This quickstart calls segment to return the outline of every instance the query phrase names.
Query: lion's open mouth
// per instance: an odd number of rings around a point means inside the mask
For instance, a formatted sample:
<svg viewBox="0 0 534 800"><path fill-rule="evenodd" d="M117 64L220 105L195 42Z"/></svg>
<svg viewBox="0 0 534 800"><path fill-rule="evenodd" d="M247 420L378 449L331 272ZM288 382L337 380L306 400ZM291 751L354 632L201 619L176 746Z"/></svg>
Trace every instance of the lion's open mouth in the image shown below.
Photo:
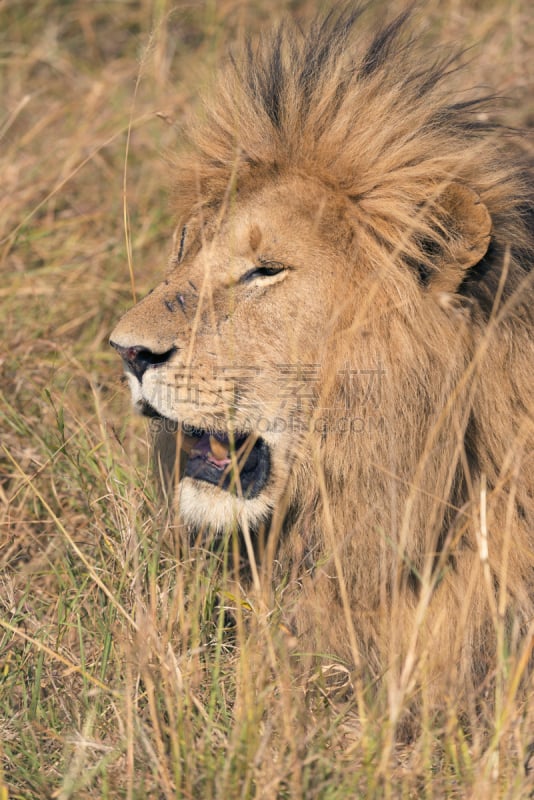
<svg viewBox="0 0 534 800"><path fill-rule="evenodd" d="M264 440L252 434L235 435L231 437L223 433L188 427L181 437L181 448L187 455L184 475L216 485L222 489L251 498L257 496L266 485L270 469L270 460L269 449Z"/></svg>
<svg viewBox="0 0 534 800"><path fill-rule="evenodd" d="M182 475L216 485L220 488L249 499L257 496L266 485L270 472L271 464L269 447L263 439L252 433L229 434L174 423L164 417L145 400L139 410L144 416L169 422L178 433L180 447L186 458Z"/></svg>

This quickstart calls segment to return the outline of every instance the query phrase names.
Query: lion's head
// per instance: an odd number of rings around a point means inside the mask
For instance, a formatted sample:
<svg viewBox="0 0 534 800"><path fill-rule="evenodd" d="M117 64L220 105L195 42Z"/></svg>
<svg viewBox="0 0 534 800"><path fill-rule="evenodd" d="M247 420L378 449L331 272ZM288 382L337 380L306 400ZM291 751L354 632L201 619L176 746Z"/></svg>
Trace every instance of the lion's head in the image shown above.
<svg viewBox="0 0 534 800"><path fill-rule="evenodd" d="M331 15L304 35L287 25L226 66L202 125L190 127L190 149L179 161L176 197L179 217L167 278L119 322L111 341L124 360L136 408L158 420L160 449L177 440L181 456L175 483L179 516L192 531L219 532L238 526L268 539L284 580L299 579L294 624L318 648L327 648L353 663L365 658L377 673L416 642L431 673L466 681L488 668L492 622L484 570L489 565L491 580L520 628L534 614L534 512L532 487L532 325L531 290L532 234L528 227L531 185L517 151L511 156L498 129L487 122L484 100L457 101L446 88L452 60L426 67L403 37L404 16L380 32L360 51L352 44L358 13ZM350 607L352 618L328 610L329 626L323 625L326 608Z"/></svg>

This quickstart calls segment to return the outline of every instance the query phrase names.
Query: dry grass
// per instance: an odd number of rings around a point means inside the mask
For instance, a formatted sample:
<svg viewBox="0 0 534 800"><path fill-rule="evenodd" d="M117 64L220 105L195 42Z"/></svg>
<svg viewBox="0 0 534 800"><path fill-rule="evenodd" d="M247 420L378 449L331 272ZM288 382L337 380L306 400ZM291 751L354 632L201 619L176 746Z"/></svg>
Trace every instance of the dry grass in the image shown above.
<svg viewBox="0 0 534 800"><path fill-rule="evenodd" d="M167 204L168 173L162 154L178 145L180 123L212 69L223 46L241 27L254 28L286 7L301 15L312 1L171 3L166 1L5 0L0 3L1 80L0 135L0 238L2 349L0 355L1 439L0 460L1 567L0 582L0 714L2 765L0 798L284 798L415 797L525 798L533 788L522 767L530 734L521 707L505 703L488 736L475 730L467 736L454 716L435 726L430 719L408 753L392 750L387 719L372 714L356 728L292 682L283 659L276 660L277 626L241 602L233 630L216 600L226 581L209 553L178 559L167 545L172 533L157 506L148 466L146 424L129 414L129 398L106 338L122 310L157 281L165 266L171 222ZM511 124L529 125L534 117L529 71L529 3L522 0L430 0L420 18L428 41L479 42L468 82L490 84L511 97L507 112ZM380 16L400 3L374 0L369 14Z"/></svg>

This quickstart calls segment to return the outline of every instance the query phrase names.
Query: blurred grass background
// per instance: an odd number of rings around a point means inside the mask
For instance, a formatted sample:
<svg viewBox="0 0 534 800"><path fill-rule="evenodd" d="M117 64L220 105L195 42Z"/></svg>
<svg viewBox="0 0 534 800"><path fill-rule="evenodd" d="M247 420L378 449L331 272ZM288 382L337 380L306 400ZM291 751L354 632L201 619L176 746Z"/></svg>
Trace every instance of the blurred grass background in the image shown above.
<svg viewBox="0 0 534 800"><path fill-rule="evenodd" d="M409 753L388 751L387 718L371 716L357 737L347 737L341 721L307 699L275 661L267 663L239 622L231 635L225 633L226 618L215 604L220 580L209 555L179 561L162 543L170 532L155 500L148 462L146 422L132 416L118 361L106 341L119 314L158 280L165 268L172 222L167 196L171 178L163 155L180 147L180 124L209 80L224 49L243 30L253 31L289 12L302 20L330 4L307 0L172 2L165 0L0 0L0 427L0 798L285 798L420 797L525 798L534 788L523 767L530 735L522 708L507 708L489 736L465 733L453 714L441 730L428 723ZM430 0L417 10L415 25L430 48L442 43L471 48L465 86L489 86L507 98L503 113L508 124L528 128L534 124L532 37L533 10L527 0ZM367 15L370 24L403 8L399 1L371 0ZM242 600L236 606L255 616Z"/></svg>

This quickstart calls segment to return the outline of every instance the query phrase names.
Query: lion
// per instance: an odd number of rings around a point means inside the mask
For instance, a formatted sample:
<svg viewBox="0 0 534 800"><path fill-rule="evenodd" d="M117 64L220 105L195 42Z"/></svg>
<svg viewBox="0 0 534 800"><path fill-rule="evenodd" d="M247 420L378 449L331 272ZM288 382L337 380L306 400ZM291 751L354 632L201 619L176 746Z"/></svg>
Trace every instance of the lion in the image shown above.
<svg viewBox="0 0 534 800"><path fill-rule="evenodd" d="M110 339L123 360L135 407L158 423L156 446L161 472L181 524L193 540L218 539L237 530L258 581L284 588L285 615L302 651L342 662L370 683L386 680L391 709L408 698L434 707L487 694L502 652L525 667L534 621L534 591L532 207L532 176L520 145L489 116L490 98L457 96L451 84L459 59L428 57L407 34L407 13L360 42L360 9L332 12L303 32L288 22L229 57L203 116L189 123L187 147L175 164L177 223L167 277L120 320Z"/></svg>

